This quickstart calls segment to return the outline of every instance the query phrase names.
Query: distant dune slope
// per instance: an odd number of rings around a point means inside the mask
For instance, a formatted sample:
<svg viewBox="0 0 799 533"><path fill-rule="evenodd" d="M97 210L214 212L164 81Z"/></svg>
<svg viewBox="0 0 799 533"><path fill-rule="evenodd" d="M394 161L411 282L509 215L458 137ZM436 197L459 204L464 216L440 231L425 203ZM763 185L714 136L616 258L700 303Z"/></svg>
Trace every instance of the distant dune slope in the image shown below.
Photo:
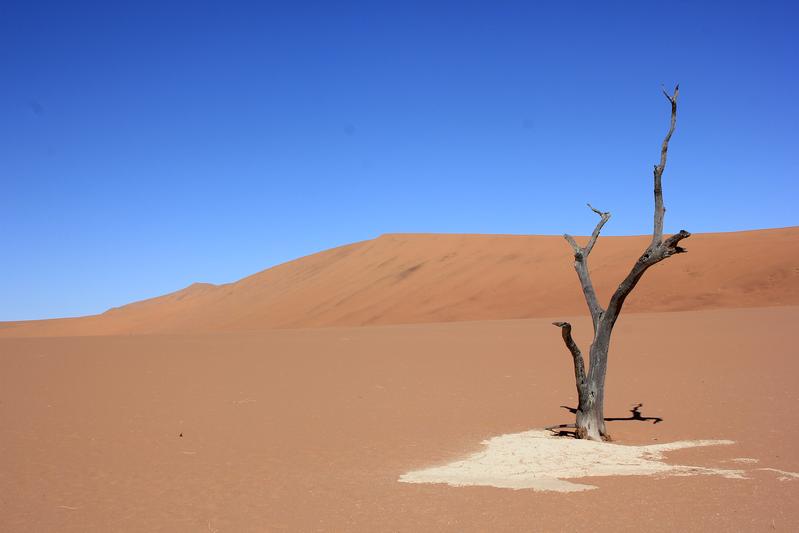
<svg viewBox="0 0 799 533"><path fill-rule="evenodd" d="M1 337L166 333L381 324L566 316L585 313L585 305L572 265L570 249L560 236L451 235L447 234L389 234L370 240L335 248L285 263L225 285L195 284L174 293L120 307L95 316L53 320L0 323ZM625 310L635 312L791 305L799 304L799 227L779 229L694 235L686 243L689 253L671 258L650 270L628 300ZM601 237L590 258L596 289L604 302L649 241L647 236L629 237Z"/></svg>

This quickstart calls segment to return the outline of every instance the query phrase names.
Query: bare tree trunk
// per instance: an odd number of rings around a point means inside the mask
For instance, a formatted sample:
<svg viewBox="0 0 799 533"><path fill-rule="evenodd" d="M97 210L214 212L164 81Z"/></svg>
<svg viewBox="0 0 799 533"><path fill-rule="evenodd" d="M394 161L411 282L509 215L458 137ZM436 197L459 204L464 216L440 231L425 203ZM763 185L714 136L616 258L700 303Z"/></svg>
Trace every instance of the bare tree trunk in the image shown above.
<svg viewBox="0 0 799 533"><path fill-rule="evenodd" d="M648 268L673 255L686 252L678 243L691 235L683 230L663 241L663 223L665 212L662 193L662 175L665 168L669 142L676 126L678 85L671 96L663 91L671 106L671 120L669 130L662 144L660 164L654 166L654 221L652 241L614 293L606 310L599 303L591 279L587 260L598 238L602 228L611 216L609 212L603 212L587 204L600 218L586 246L581 248L569 234L563 235L574 251L574 264L593 322L594 337L589 352L589 369L587 375L582 354L571 335L571 325L565 321L552 323L561 328L564 341L573 356L578 397L578 405L576 413L576 437L594 440L611 440L604 423L604 398L608 356L612 331L626 299Z"/></svg>

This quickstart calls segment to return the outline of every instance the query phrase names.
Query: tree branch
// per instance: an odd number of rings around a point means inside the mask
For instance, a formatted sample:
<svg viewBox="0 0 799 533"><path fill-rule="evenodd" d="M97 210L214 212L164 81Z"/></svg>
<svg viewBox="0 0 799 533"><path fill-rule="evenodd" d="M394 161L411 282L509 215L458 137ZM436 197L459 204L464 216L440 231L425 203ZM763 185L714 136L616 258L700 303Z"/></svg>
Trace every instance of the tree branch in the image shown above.
<svg viewBox="0 0 799 533"><path fill-rule="evenodd" d="M581 352L579 348L574 341L571 335L571 324L567 322L553 322L553 324L561 329L563 339L573 358L574 364L575 379L579 397L582 398L585 389L586 377L584 362Z"/></svg>
<svg viewBox="0 0 799 533"><path fill-rule="evenodd" d="M691 236L691 234L685 230L680 230L680 232L672 236L665 241L664 241L662 245L664 256L661 260L676 254L688 252L687 250L677 245L682 240Z"/></svg>
<svg viewBox="0 0 799 533"><path fill-rule="evenodd" d="M662 192L662 175L665 168L667 159L668 145L676 126L677 106L677 100L679 93L679 85L677 85L672 96L664 90L665 95L671 105L671 116L670 127L662 144L660 164L654 167L654 196L655 200L653 238L649 246L635 264L628 275L622 282L612 296L604 317L612 327L615 322L627 297L637 284L645 272L653 265L673 255L686 252L679 244L683 239L690 237L690 233L683 230L663 241L663 226L665 211Z"/></svg>
<svg viewBox="0 0 799 533"><path fill-rule="evenodd" d="M663 224L665 212L662 191L662 175L666 166L668 146L676 126L677 106L677 100L679 93L679 84L674 89L673 97L664 90L664 94L671 105L671 116L670 127L662 143L660 163L654 166L654 199L655 201L654 214L653 238L649 247L653 248L661 243L663 235Z"/></svg>
<svg viewBox="0 0 799 533"><path fill-rule="evenodd" d="M611 325L615 322L627 297L637 284L645 272L652 266L667 258L677 254L687 252L686 249L678 245L680 241L691 236L689 232L683 230L672 236L653 249L649 248L645 251L635 264L628 275L622 282L612 296L604 317L611 321Z"/></svg>
<svg viewBox="0 0 799 533"><path fill-rule="evenodd" d="M610 212L603 212L596 209L590 204L587 204L590 209L600 216L600 220L597 224L590 238L588 243L584 249L583 252L585 256L589 255L599 236L601 229L610 218L611 216Z"/></svg>
<svg viewBox="0 0 799 533"><path fill-rule="evenodd" d="M564 234L564 237L567 241L573 250L576 260L578 256L582 257L583 251L581 247L580 247L572 236L568 234Z"/></svg>
<svg viewBox="0 0 799 533"><path fill-rule="evenodd" d="M611 216L610 212L603 212L595 208L589 202L588 207L600 216L600 220L597 224L586 246L581 248L570 234L564 234L564 236L574 252L575 261L574 266L580 280L582 289L586 300L587 305L591 314L595 328L604 310L599 303L591 278L587 262L587 258L594 246L598 238L602 228Z"/></svg>

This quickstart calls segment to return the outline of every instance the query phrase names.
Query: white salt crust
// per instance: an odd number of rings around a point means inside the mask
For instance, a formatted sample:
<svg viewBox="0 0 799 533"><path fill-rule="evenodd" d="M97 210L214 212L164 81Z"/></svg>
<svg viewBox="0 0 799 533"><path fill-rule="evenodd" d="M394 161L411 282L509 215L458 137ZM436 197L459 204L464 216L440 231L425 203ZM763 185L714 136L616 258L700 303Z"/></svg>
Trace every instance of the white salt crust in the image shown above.
<svg viewBox="0 0 799 533"><path fill-rule="evenodd" d="M544 430L533 430L520 433L497 436L483 442L485 449L464 459L447 464L405 473L398 480L405 483L442 483L454 486L486 486L514 489L531 489L541 491L573 492L594 489L592 485L567 481L567 479L600 476L656 475L717 475L729 478L746 478L744 471L669 464L662 461L664 452L693 447L734 444L728 440L707 440L685 441L642 446L633 446L557 437Z"/></svg>

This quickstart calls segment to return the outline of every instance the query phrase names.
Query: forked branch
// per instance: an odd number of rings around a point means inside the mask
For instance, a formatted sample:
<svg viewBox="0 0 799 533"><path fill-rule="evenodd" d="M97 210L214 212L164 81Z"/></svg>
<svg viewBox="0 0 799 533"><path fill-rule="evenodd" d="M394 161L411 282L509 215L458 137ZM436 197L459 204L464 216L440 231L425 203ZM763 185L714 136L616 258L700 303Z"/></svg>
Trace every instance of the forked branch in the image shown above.
<svg viewBox="0 0 799 533"><path fill-rule="evenodd" d="M594 208L589 202L588 207L600 216L600 220L597 224L588 242L585 247L580 247L574 238L568 234L564 234L564 237L573 249L575 262L574 266L580 280L583 292L592 317L595 329L603 311L598 301L597 296L590 275L587 259L595 244L605 223L609 220L611 216L610 212L604 212Z"/></svg>

